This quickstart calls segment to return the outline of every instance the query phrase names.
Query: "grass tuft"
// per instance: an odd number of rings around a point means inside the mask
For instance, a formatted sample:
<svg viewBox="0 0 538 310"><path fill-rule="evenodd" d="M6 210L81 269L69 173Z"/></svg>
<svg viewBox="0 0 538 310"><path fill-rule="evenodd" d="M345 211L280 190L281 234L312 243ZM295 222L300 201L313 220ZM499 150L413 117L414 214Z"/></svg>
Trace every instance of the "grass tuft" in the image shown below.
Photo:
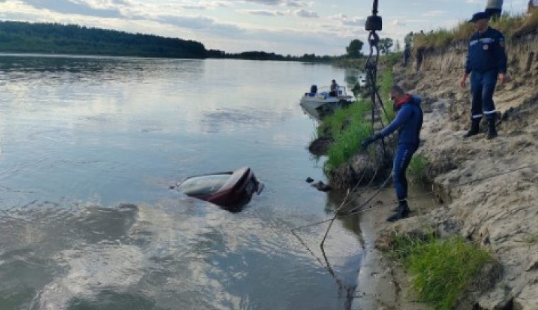
<svg viewBox="0 0 538 310"><path fill-rule="evenodd" d="M392 106L392 102L390 101L389 94L390 89L394 83L394 79L392 69L392 67L388 67L390 68L385 69L381 74L380 95L383 101L383 105L385 109L386 113L382 113L382 117L384 125L386 126L393 120L395 116L395 112Z"/></svg>
<svg viewBox="0 0 538 310"><path fill-rule="evenodd" d="M348 107L348 108L336 110L335 113L324 118L317 130L317 137L329 136L333 137L334 141L329 148L328 153L328 158L325 164L325 170L332 170L348 162L353 155L357 154L360 150L362 140L372 135L371 117L369 117L372 107L371 101L363 100L359 100ZM383 103L388 116L383 114L383 119L385 126L394 118L395 114L388 96L389 90L393 83L393 79L392 66L398 62L400 55L393 55L391 54L382 56L382 61L387 64L386 69L378 76L380 95L384 102Z"/></svg>
<svg viewBox="0 0 538 310"><path fill-rule="evenodd" d="M354 103L347 108L337 110L333 115L326 117L321 125L318 129L318 136L322 133L329 133L335 140L328 149L328 159L325 164L328 169L336 168L345 163L355 154L360 150L362 140L371 135L371 125L365 118L366 114L371 110L371 104L364 101L359 101Z"/></svg>
<svg viewBox="0 0 538 310"><path fill-rule="evenodd" d="M414 179L418 179L422 180L426 178L426 170L428 166L428 162L426 158L422 155L418 154L415 154L412 158L410 163L409 166L409 172L410 176Z"/></svg>
<svg viewBox="0 0 538 310"><path fill-rule="evenodd" d="M467 41L475 31L473 24L466 21L462 21L454 29L439 29L426 34L416 34L414 37L413 46L414 50L427 49L434 49L443 48L455 43ZM511 15L507 14L503 14L498 20L489 22L492 27L502 32L506 37L507 41L509 41L511 36L523 27L532 31L536 31L538 28L538 9L531 14L515 14Z"/></svg>
<svg viewBox="0 0 538 310"><path fill-rule="evenodd" d="M411 274L412 287L417 291L420 301L430 303L436 310L452 310L464 293L476 279L482 269L489 263L494 263L488 252L478 248L460 237L456 237L448 239L439 239L433 234L419 235L410 236L396 235L392 239L390 254L401 261L403 266Z"/></svg>

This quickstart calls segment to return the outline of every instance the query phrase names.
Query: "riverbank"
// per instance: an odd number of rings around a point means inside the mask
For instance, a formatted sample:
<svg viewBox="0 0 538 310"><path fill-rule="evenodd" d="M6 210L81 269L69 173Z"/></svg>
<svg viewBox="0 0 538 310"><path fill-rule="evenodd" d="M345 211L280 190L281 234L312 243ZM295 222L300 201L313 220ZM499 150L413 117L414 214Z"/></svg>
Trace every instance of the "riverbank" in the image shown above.
<svg viewBox="0 0 538 310"><path fill-rule="evenodd" d="M412 289L408 276L397 262L387 257L377 246L380 237L390 225L384 220L392 213L391 209L395 206L394 193L391 188L387 188L377 195L375 200L365 207L369 211L362 212L359 220L363 238L365 253L359 276L359 288L355 295L356 296L352 309L359 310L425 310L429 309L428 305L419 302L416 293ZM426 190L417 184L409 190L416 197L421 196L415 200L411 217L423 217L435 202L432 195L425 194ZM370 197L375 194L375 190L370 189L363 193L362 197ZM361 197L356 200L361 202Z"/></svg>
<svg viewBox="0 0 538 310"><path fill-rule="evenodd" d="M425 118L422 134L424 142L417 154L427 160L426 173L438 200L414 213L407 219L391 224L384 221L392 205L383 205L364 213L360 223L363 228L367 254L359 278L361 283L369 282L369 287L360 286L355 309L422 309L423 305L415 304L416 294L410 290L409 279L401 270L396 262L390 260L376 249L376 240L393 232L403 233L434 228L442 238L459 236L478 248L487 251L500 267L487 270L460 297L455 309L500 310L538 310L538 231L538 203L538 156L538 125L538 38L533 33L522 36L513 36L507 46L511 82L498 86L494 97L499 113L499 136L491 141L485 138L485 124L482 124L482 134L464 140L462 136L469 127L470 90L459 87L458 82L462 75L465 46L461 44L423 50L412 68L393 67L394 81L408 91L422 96ZM411 203L411 208L416 210L417 206Z"/></svg>
<svg viewBox="0 0 538 310"><path fill-rule="evenodd" d="M509 70L512 80L504 85L498 85L494 98L499 114L499 137L488 141L483 133L465 140L461 138L469 126L470 91L457 85L463 71L464 47L454 47L426 52L423 56L420 72L407 72L398 76L397 80L409 90L425 97L424 108L426 115L422 133L425 141L418 153L428 159L430 175L436 194L447 203L445 207L431 210L426 217L443 235L459 235L487 250L501 264L503 271L500 278L494 285L476 292L466 292L468 302L478 309L490 310L501 309L534 310L538 309L538 253L538 231L536 225L538 221L538 183L537 130L538 102L538 68L535 57L538 46L537 36L533 35L511 41L507 48ZM417 225L404 220L400 225Z"/></svg>

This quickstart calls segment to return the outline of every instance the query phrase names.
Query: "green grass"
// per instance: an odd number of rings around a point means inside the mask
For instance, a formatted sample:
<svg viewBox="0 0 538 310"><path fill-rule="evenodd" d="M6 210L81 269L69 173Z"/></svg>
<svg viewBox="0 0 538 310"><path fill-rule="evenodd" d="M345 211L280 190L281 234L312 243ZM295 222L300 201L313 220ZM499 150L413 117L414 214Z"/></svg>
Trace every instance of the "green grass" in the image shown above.
<svg viewBox="0 0 538 310"><path fill-rule="evenodd" d="M451 29L446 29L442 28L423 35L417 34L414 36L413 45L414 50L420 49L441 48L449 46L451 44L458 42L467 41L476 30L474 29L473 24L466 21L461 21L457 26ZM490 22L490 25L503 33L508 41L513 33L522 27L527 27L533 29L538 28L538 10L529 15L523 14L515 14L511 15L507 14L503 14L498 20Z"/></svg>
<svg viewBox="0 0 538 310"><path fill-rule="evenodd" d="M395 117L395 112L392 106L392 102L391 102L389 93L390 89L394 83L394 79L392 69L392 67L385 69L381 74L380 88L379 92L386 112L382 114L383 123L386 127Z"/></svg>
<svg viewBox="0 0 538 310"><path fill-rule="evenodd" d="M326 170L336 168L345 163L355 154L360 151L362 140L372 134L371 129L371 124L365 118L366 114L371 110L371 104L363 101L359 101L354 103L346 109L339 109L333 115L326 117L318 129L318 136L328 132L335 140L331 145L328 151L328 159L325 165Z"/></svg>
<svg viewBox="0 0 538 310"><path fill-rule="evenodd" d="M329 147L328 154L328 159L326 163L326 168L330 169L338 167L345 163L354 155L360 151L362 140L368 137L372 134L370 122L356 120L352 122L346 130L342 131L335 136L335 142Z"/></svg>
<svg viewBox="0 0 538 310"><path fill-rule="evenodd" d="M361 150L361 144L362 140L372 135L371 121L369 119L372 107L371 102L364 100L356 102L346 109L339 109L332 115L326 117L317 129L317 136L332 136L335 141L330 147L328 151L328 158L325 164L325 170L332 170L348 162L350 158ZM390 55L384 55L383 61L389 65L378 77L380 95L388 115L383 114L382 118L385 126L393 120L395 115L388 95L390 88L394 82L392 71L392 65L398 61L398 57L390 57Z"/></svg>
<svg viewBox="0 0 538 310"><path fill-rule="evenodd" d="M428 161L423 155L417 154L413 156L409 165L409 173L411 177L411 178L416 179L421 179L419 180L425 179L426 174L426 170L428 166Z"/></svg>
<svg viewBox="0 0 538 310"><path fill-rule="evenodd" d="M466 290L476 278L481 270L486 264L494 262L489 253L481 249L459 237L455 237L448 239L439 239L433 234L427 234L422 236L411 236L395 235L392 240L390 253L392 257L399 259L411 277L412 287L416 290L420 301L428 303L436 310L452 310Z"/></svg>

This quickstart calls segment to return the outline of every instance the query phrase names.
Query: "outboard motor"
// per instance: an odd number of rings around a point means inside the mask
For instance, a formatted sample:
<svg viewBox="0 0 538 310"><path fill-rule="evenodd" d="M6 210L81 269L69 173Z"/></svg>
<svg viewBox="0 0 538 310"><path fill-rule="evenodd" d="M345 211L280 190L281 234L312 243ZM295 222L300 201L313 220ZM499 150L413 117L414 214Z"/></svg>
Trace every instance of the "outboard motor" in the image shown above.
<svg viewBox="0 0 538 310"><path fill-rule="evenodd" d="M316 85L312 85L310 89L310 93L312 94L316 94L317 92L317 87Z"/></svg>

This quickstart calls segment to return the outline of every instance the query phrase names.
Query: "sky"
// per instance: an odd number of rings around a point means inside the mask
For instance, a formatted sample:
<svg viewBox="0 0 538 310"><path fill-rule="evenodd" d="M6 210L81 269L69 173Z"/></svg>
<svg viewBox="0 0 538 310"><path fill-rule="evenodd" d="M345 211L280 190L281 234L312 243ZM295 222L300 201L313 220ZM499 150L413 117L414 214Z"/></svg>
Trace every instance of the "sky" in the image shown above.
<svg viewBox="0 0 538 310"><path fill-rule="evenodd" d="M69 24L178 38L202 42L207 49L216 49L231 53L250 51L263 51L298 56L305 54L328 55L333 56L346 54L346 47L354 38L366 42L368 34L364 29L364 22L372 11L373 0L185 0L0 0L0 21L48 22ZM484 10L487 0L379 0L379 14L383 19L383 29L379 34L381 38L389 37L402 43L405 34L422 30L426 32L442 28L450 28L471 17L473 13ZM527 0L505 0L503 10L515 13L522 13L526 11Z"/></svg>

